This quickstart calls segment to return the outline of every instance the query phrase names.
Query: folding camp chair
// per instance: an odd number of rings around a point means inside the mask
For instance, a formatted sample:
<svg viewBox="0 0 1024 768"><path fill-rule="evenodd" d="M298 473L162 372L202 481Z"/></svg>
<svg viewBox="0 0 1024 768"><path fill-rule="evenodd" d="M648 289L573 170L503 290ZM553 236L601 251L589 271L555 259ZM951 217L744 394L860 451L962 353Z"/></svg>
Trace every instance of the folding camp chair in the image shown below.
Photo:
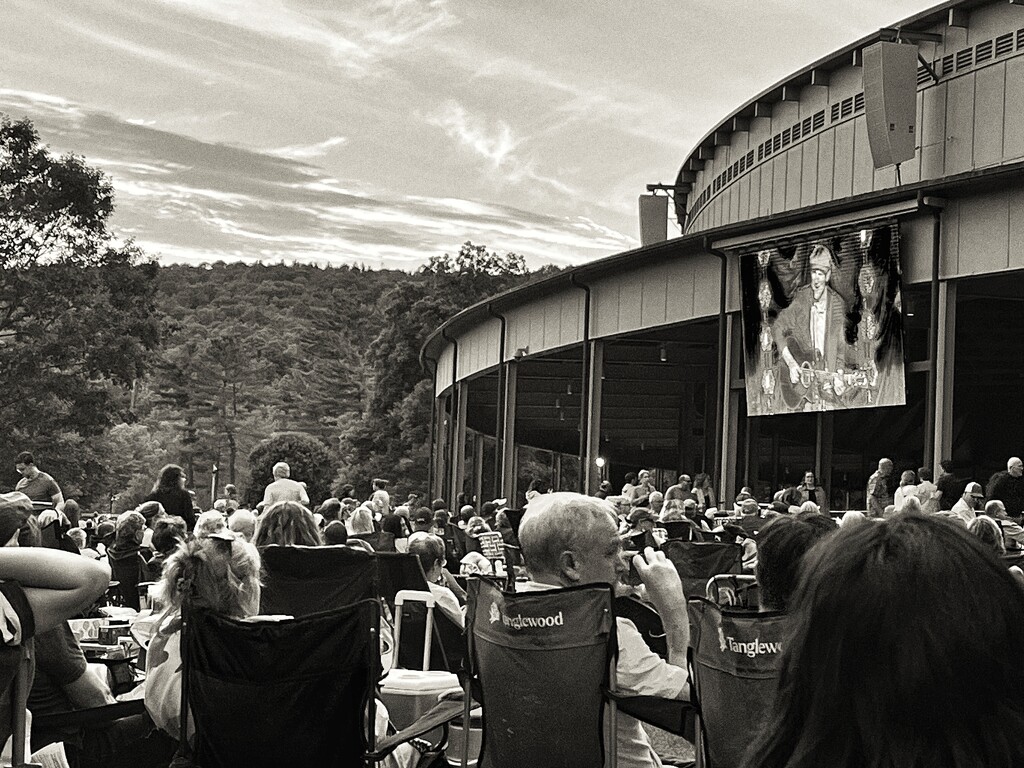
<svg viewBox="0 0 1024 768"><path fill-rule="evenodd" d="M122 559L109 559L113 579L117 581L118 585L117 590L120 597L121 605L139 611L141 607L138 589L139 583L145 580L143 576L143 570L147 564L141 553L133 556Z"/></svg>
<svg viewBox="0 0 1024 768"><path fill-rule="evenodd" d="M698 721L696 749L698 768L739 768L750 744L758 740L773 702L779 673L786 616L780 612L760 613L730 610L701 597L688 600L691 629L690 665L692 702L697 711Z"/></svg>
<svg viewBox="0 0 1024 768"><path fill-rule="evenodd" d="M705 597L720 606L757 611L759 610L759 586L755 576L747 574L730 574L713 575L708 581L706 587Z"/></svg>
<svg viewBox="0 0 1024 768"><path fill-rule="evenodd" d="M395 618L394 643L397 650L397 666L406 669L418 669L458 673L462 670L466 652L466 641L462 628L436 606L433 596L425 582L421 590L400 590L395 597Z"/></svg>
<svg viewBox="0 0 1024 768"><path fill-rule="evenodd" d="M467 722L471 705L470 689L477 683L483 712L483 734L481 763L491 768L520 768L524 766L558 766L562 768L590 768L603 765L606 747L614 768L617 707L613 701L608 702L610 727L606 732L602 719L607 691L614 690L616 634L610 586L594 585L508 595L486 580L470 578L467 620L472 681L467 677L464 698L464 717Z"/></svg>
<svg viewBox="0 0 1024 768"><path fill-rule="evenodd" d="M396 540L394 534L386 531L374 531L376 532L364 534L354 534L349 537L367 542L376 552L393 552L397 551L395 542Z"/></svg>
<svg viewBox="0 0 1024 768"><path fill-rule="evenodd" d="M263 548L262 559L264 585L261 591L260 610L261 614L281 614L300 616L337 608L377 596L375 555L345 546L287 546L271 545Z"/></svg>
<svg viewBox="0 0 1024 768"><path fill-rule="evenodd" d="M668 540L693 541L703 541L704 537L702 533L694 523L688 520L678 520L661 523L658 525L665 529L668 535Z"/></svg>
<svg viewBox="0 0 1024 768"><path fill-rule="evenodd" d="M675 541L665 541L661 548L667 558L673 562L681 578L684 594L688 596L704 596L708 579L718 574L739 572L742 553L742 549L738 544L721 542Z"/></svg>
<svg viewBox="0 0 1024 768"><path fill-rule="evenodd" d="M437 727L436 716L419 729L419 723L402 732L407 736L376 745L373 727L376 711L375 687L381 670L377 634L379 602L366 599L344 608L282 621L241 621L198 611L188 614L182 632L183 668L182 713L191 710L196 730L191 748L187 737L182 739L183 756L206 768L245 766L249 768L346 768L378 760L403 740ZM457 713L458 705L448 705L448 720Z"/></svg>

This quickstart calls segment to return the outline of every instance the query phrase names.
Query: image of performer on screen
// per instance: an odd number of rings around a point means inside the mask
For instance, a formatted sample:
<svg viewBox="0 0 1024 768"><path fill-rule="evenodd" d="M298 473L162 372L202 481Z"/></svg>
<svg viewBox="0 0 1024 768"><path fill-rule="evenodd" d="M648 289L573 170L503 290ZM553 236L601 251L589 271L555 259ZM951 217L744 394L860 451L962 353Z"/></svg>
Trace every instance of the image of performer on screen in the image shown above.
<svg viewBox="0 0 1024 768"><path fill-rule="evenodd" d="M835 375L856 366L854 351L847 342L845 328L848 311L847 303L830 284L836 262L830 247L819 243L813 246L809 258L810 282L796 289L788 306L781 310L772 327L772 335L781 358L780 381L790 387L784 387L784 398L789 408L794 409L817 403L824 394L828 400L842 395L842 378Z"/></svg>

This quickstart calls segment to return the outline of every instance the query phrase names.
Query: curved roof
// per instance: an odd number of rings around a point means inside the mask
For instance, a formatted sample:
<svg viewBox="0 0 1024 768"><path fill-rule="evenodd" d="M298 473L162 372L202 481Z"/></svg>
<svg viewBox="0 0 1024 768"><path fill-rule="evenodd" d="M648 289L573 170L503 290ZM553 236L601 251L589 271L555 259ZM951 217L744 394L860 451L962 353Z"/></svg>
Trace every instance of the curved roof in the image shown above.
<svg viewBox="0 0 1024 768"><path fill-rule="evenodd" d="M922 32L947 18L949 10L954 8L967 9L985 4L988 0L948 0L942 3L864 37L808 65L764 90L730 113L704 135L685 158L677 175L676 186L681 185L693 180L692 173L704 163L700 153L712 148L722 142L717 139L736 130L734 120L751 118L759 113L761 107L781 101L786 87L800 87L810 84L816 72L829 72L850 64L857 51L879 40L893 39L897 32ZM685 196L679 196L676 208L680 221L686 220Z"/></svg>

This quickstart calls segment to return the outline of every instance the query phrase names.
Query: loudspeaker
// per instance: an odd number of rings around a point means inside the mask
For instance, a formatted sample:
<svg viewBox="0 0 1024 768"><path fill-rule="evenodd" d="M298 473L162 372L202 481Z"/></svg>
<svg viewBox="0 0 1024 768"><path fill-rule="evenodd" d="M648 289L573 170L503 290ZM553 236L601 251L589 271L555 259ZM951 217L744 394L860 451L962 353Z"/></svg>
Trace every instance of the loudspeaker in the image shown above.
<svg viewBox="0 0 1024 768"><path fill-rule="evenodd" d="M862 55L865 114L871 153L875 169L912 159L915 154L915 137L918 49L914 44L879 42L863 49Z"/></svg>
<svg viewBox="0 0 1024 768"><path fill-rule="evenodd" d="M668 195L640 195L639 200L640 232L641 246L667 241L667 235Z"/></svg>

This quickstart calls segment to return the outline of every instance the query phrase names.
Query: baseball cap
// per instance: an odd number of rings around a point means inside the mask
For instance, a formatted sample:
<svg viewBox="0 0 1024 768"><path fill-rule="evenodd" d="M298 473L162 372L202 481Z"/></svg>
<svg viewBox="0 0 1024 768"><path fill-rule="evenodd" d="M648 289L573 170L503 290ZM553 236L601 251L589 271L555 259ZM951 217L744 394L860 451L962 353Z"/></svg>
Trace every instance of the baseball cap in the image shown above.
<svg viewBox="0 0 1024 768"><path fill-rule="evenodd" d="M965 487L965 492L977 498L984 498L984 493L980 484L976 482L970 482Z"/></svg>

